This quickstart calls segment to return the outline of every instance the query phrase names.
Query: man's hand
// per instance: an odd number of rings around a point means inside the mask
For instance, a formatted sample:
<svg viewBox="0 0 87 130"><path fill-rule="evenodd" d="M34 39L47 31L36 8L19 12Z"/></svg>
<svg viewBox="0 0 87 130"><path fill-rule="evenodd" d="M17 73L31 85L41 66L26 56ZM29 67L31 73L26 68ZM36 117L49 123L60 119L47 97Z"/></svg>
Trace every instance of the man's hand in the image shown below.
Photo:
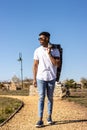
<svg viewBox="0 0 87 130"><path fill-rule="evenodd" d="M48 55L49 54L51 54L51 48L47 48Z"/></svg>
<svg viewBox="0 0 87 130"><path fill-rule="evenodd" d="M37 81L35 80L33 80L33 83L34 87L37 87Z"/></svg>

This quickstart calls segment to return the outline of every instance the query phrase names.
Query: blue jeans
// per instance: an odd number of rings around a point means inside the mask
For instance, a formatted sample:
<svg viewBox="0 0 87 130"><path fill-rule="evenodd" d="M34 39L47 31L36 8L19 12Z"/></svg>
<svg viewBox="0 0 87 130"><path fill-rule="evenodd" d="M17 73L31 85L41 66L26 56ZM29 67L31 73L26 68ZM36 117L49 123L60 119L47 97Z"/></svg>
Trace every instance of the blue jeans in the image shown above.
<svg viewBox="0 0 87 130"><path fill-rule="evenodd" d="M55 79L50 81L46 81L40 80L37 79L37 85L39 96L38 109L38 113L39 117L43 117L44 103L45 99L45 95L47 94L48 102L48 115L51 115L52 114L53 102L53 95L55 84Z"/></svg>

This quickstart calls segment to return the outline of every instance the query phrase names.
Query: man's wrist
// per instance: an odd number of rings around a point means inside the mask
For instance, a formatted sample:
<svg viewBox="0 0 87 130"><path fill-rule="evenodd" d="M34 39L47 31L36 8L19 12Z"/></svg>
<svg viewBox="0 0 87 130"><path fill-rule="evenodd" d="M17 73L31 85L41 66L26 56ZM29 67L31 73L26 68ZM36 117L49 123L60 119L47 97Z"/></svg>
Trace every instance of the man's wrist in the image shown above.
<svg viewBox="0 0 87 130"><path fill-rule="evenodd" d="M51 53L47 54L51 57L52 57Z"/></svg>

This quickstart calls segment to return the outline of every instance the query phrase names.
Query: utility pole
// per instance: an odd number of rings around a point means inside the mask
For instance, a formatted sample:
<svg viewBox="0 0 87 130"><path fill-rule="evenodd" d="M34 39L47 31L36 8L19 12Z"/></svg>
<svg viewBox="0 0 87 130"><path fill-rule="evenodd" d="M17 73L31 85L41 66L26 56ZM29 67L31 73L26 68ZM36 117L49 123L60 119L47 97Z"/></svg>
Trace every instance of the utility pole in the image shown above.
<svg viewBox="0 0 87 130"><path fill-rule="evenodd" d="M21 64L21 78L22 88L23 90L23 68L22 61L23 61L22 57L22 53L19 53L19 59L18 60Z"/></svg>

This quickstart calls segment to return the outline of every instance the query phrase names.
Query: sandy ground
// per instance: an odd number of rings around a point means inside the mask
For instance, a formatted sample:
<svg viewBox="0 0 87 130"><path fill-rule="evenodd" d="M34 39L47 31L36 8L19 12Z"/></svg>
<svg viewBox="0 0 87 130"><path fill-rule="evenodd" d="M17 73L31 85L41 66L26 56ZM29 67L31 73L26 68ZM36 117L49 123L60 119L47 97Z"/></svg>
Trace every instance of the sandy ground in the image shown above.
<svg viewBox="0 0 87 130"><path fill-rule="evenodd" d="M13 98L17 98L23 101L24 102L24 106L12 119L7 122L4 126L0 127L0 130L36 130L40 129L49 130L87 130L87 108L83 107L72 102L68 102L64 100L61 100L56 97L54 97L54 101L53 114L52 119L53 117L54 124L52 125L47 125L47 97L45 101L44 116L43 120L44 122L44 127L40 128L36 128L35 125L38 120L38 113L37 115L38 107L37 109L38 103L38 97L36 96L12 96Z"/></svg>

